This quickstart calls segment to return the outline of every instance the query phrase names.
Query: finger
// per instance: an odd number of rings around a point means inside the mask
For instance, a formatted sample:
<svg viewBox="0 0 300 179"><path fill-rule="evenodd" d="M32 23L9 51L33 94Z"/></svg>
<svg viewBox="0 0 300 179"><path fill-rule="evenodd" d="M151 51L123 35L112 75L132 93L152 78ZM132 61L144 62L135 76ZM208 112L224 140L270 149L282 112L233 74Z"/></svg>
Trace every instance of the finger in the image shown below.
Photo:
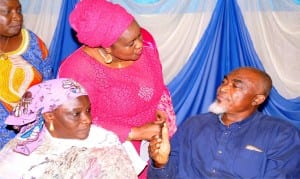
<svg viewBox="0 0 300 179"><path fill-rule="evenodd" d="M162 125L161 126L162 128L163 124L165 121L161 120L157 120L153 122L155 123L154 124Z"/></svg>
<svg viewBox="0 0 300 179"><path fill-rule="evenodd" d="M161 141L161 140L158 135L154 135L156 136L153 136L149 142L149 145L150 147Z"/></svg>
<svg viewBox="0 0 300 179"><path fill-rule="evenodd" d="M157 153L159 151L160 147L160 143L158 142L159 143L154 143L148 146L148 151L151 153Z"/></svg>
<svg viewBox="0 0 300 179"><path fill-rule="evenodd" d="M153 135L150 140L151 140L151 141L159 138L159 136L157 135Z"/></svg>
<svg viewBox="0 0 300 179"><path fill-rule="evenodd" d="M169 139L168 128L166 123L164 123L162 129L162 140L163 142L167 141L168 143Z"/></svg>
<svg viewBox="0 0 300 179"><path fill-rule="evenodd" d="M158 110L156 113L157 122L158 121L166 121L166 117L167 119L165 112L161 111Z"/></svg>

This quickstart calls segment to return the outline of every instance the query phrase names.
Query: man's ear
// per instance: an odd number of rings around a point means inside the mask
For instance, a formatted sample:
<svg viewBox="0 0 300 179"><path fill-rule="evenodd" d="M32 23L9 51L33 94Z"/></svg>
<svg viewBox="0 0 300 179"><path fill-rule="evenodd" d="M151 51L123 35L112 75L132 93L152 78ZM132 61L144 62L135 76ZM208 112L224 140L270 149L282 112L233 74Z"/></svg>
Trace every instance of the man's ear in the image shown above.
<svg viewBox="0 0 300 179"><path fill-rule="evenodd" d="M252 104L254 105L258 105L257 106L261 104L265 101L266 97L265 95L259 94L258 95L257 94L253 100Z"/></svg>

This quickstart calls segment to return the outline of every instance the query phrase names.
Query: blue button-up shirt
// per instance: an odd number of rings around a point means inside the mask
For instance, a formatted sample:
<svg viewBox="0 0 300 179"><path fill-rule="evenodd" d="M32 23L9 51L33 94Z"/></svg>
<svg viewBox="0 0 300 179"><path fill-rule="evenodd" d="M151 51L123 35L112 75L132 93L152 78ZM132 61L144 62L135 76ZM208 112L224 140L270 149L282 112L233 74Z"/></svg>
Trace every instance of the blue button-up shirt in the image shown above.
<svg viewBox="0 0 300 179"><path fill-rule="evenodd" d="M286 121L278 119L256 112L251 116L244 120L230 125L229 127L224 125L217 115L210 113L200 115L190 118L181 125L171 141L171 147L172 147L168 164L163 168L158 169L152 166L149 167L148 178L194 178L285 178L289 177L296 178L300 178L300 131L294 126Z"/></svg>

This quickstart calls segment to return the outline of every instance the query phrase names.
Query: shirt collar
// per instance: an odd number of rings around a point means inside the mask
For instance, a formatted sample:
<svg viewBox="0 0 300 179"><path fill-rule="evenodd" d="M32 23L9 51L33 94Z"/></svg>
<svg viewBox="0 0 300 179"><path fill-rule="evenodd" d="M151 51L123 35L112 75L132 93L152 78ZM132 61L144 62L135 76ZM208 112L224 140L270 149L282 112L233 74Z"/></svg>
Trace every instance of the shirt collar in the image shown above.
<svg viewBox="0 0 300 179"><path fill-rule="evenodd" d="M254 112L254 113L242 120L238 122L233 123L228 127L231 128L239 128L247 125L253 121L255 119L259 112L257 111ZM219 117L218 118L221 124L225 126L224 121L223 123L222 118L223 114L221 114L217 116Z"/></svg>

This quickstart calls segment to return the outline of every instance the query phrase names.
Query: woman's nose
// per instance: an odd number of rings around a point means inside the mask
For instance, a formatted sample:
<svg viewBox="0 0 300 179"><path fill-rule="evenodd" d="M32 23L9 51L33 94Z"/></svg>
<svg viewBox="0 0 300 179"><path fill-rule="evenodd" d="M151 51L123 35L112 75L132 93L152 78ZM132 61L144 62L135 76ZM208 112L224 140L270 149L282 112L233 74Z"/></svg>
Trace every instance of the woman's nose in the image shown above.
<svg viewBox="0 0 300 179"><path fill-rule="evenodd" d="M90 124L92 122L91 115L90 114L86 114L82 116L81 122L85 124Z"/></svg>
<svg viewBox="0 0 300 179"><path fill-rule="evenodd" d="M13 11L12 14L12 19L15 21L20 21L22 18L22 14L16 11Z"/></svg>
<svg viewBox="0 0 300 179"><path fill-rule="evenodd" d="M142 39L138 39L136 42L135 48L138 49L142 48L143 47L143 43Z"/></svg>

